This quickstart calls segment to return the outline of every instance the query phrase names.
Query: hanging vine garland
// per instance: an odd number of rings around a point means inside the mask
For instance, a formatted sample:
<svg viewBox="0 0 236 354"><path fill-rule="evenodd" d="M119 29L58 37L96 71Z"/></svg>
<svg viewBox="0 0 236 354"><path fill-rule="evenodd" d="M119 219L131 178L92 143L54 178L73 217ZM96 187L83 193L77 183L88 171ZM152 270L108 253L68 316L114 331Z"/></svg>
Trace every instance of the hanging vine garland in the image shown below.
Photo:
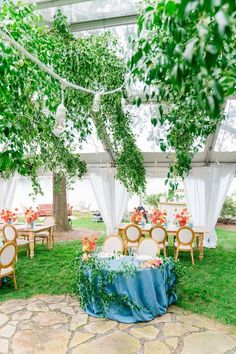
<svg viewBox="0 0 236 354"><path fill-rule="evenodd" d="M236 76L235 72L236 58L236 47L235 43L236 27L235 15L236 11L236 2L229 0L220 1L182 0L178 1L168 0L144 0L138 22L138 37L132 42L133 52L130 62L130 69L132 77L144 83L145 87L143 93L147 100L151 99L157 102L157 113L152 119L152 123L155 127L159 123L168 127L166 140L160 140L160 147L163 152L175 151L176 155L175 163L171 165L167 178L171 179L177 176L185 177L189 173L192 157L205 143L208 136L216 131L219 124L224 118L223 109L226 98L236 92ZM162 102L168 102L169 109L165 109ZM142 102L139 96L135 101L138 105ZM170 186L174 189L177 185L173 184ZM150 87L154 88L150 94Z"/></svg>
<svg viewBox="0 0 236 354"><path fill-rule="evenodd" d="M68 78L62 82L67 86L65 93L64 102L60 107L61 87L57 79L38 67L38 63L34 63L23 56L5 41L0 39L1 59L0 72L1 76L0 83L1 96L0 101L1 116L0 123L0 137L4 147L0 154L0 169L2 177L15 172L31 178L36 192L38 192L37 175L38 168L54 171L70 180L83 176L86 171L86 166L75 151L75 147L85 141L92 131L93 111L98 91L101 96L101 102L97 111L98 123L97 130L98 136L102 141L104 134L108 137L116 155L117 176L132 193L145 188L145 173L142 163L142 156L136 145L131 129L131 119L123 112L121 102L121 88L124 84L125 72L125 64L116 54L109 44L115 40L107 33L86 39L76 38L70 33L67 21L60 13L56 16L51 29L46 28L32 5L23 5L10 2L4 4L0 12L1 31L10 35L13 39L41 62L54 71L61 78ZM136 156L135 161L125 166L127 172L121 173L123 160L129 160L131 155ZM57 122L62 129L59 136L54 136L55 116L56 111ZM73 82L79 82L83 90L76 91L69 83L77 87ZM37 91L37 100L33 97ZM105 95L107 90L111 97Z"/></svg>

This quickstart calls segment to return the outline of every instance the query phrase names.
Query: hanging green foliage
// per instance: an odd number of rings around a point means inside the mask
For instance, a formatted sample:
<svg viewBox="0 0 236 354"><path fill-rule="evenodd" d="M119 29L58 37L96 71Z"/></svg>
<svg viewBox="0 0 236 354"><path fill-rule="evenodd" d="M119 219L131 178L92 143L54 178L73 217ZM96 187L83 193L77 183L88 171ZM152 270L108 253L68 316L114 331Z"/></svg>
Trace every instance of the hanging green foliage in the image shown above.
<svg viewBox="0 0 236 354"><path fill-rule="evenodd" d="M59 82L43 71L35 64L21 54L12 46L0 38L0 139L1 143L0 158L0 172L3 177L15 172L31 178L36 192L40 189L37 183L37 172L39 168L66 176L68 182L81 177L86 173L86 164L81 159L78 153L78 146L89 137L96 124L97 134L102 142L108 138L110 146L114 153L117 170L117 178L127 187L130 192L136 192L145 188L145 171L142 164L142 154L138 149L131 128L131 119L129 115L123 112L121 101L122 96L121 92L102 97L100 108L95 120L92 110L94 95L67 88L65 92L65 105L67 109L66 126L64 132L58 136L54 135L55 113L57 108L61 101L61 87ZM45 64L51 66L55 72L68 81L93 90L110 90L120 87L124 84L126 67L124 62L117 53L118 43L109 33L89 37L85 39L76 37L71 34L66 18L59 12L55 18L51 28L47 28L43 23L41 16L35 10L34 5L18 4L9 1L4 3L0 11L0 17L1 29L8 34ZM32 100L36 92L38 96L36 104Z"/></svg>
<svg viewBox="0 0 236 354"><path fill-rule="evenodd" d="M178 176L185 177L189 172L192 157L206 141L207 137L216 131L218 124L225 118L222 112L224 103L227 97L235 93L236 89L236 44L235 40L236 32L236 1L226 0L217 1L187 0L145 0L138 21L138 28L137 39L132 42L133 53L129 64L133 80L139 80L145 84L143 94L147 100L152 99L157 101L157 115L151 119L154 126L159 122L168 128L166 140L159 141L162 152L174 151L176 155L175 162L171 166L167 178Z"/></svg>

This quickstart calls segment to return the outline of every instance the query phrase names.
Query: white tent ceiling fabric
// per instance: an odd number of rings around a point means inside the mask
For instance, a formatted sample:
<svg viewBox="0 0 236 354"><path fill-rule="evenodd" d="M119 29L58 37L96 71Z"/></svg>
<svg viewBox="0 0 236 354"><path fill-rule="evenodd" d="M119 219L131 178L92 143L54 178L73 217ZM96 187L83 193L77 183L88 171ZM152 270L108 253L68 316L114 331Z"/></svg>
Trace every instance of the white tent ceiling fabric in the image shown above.
<svg viewBox="0 0 236 354"><path fill-rule="evenodd" d="M203 226L209 232L205 235L204 246L210 248L215 248L217 244L217 236L215 230L215 226L223 205L226 196L236 171L236 164L231 164L229 165L215 165L207 167L202 167L192 168L188 177L184 181L185 196L188 209L192 215L194 224L198 226Z"/></svg>
<svg viewBox="0 0 236 354"><path fill-rule="evenodd" d="M102 217L106 226L108 236L114 235L117 231L115 228L120 224L125 212L127 208L129 198L129 194L126 188L115 177L115 168L98 168L93 170L89 174L91 185Z"/></svg>

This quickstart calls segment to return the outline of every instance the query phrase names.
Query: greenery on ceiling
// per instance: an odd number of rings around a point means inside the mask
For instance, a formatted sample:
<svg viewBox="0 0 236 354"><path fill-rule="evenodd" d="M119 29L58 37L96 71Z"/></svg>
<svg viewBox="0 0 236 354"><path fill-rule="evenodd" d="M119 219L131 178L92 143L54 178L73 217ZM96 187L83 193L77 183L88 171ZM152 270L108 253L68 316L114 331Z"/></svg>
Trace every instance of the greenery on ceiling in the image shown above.
<svg viewBox="0 0 236 354"><path fill-rule="evenodd" d="M189 172L191 159L202 144L206 142L207 137L216 131L219 122L225 118L222 112L225 98L235 93L236 71L236 44L235 40L236 32L236 2L231 0L197 0L193 1L187 0L176 1L172 0L143 0L142 9L138 21L138 38L132 42L133 53L129 63L131 72L131 76L134 81L138 80L145 84L143 93L147 100L156 100L158 107L157 113L152 119L152 123L155 127L158 122L168 128L166 140L160 139L160 146L163 152L174 150L176 154L175 162L171 166L167 178L178 176L184 177ZM136 97L136 104L141 105L141 97ZM171 186L175 188L175 182Z"/></svg>
<svg viewBox="0 0 236 354"><path fill-rule="evenodd" d="M138 192L145 189L145 172L142 162L142 155L137 146L131 128L131 116L123 111L121 101L122 93L116 93L102 98L100 109L95 118L92 111L93 95L67 88L65 92L65 105L67 109L66 129L59 137L54 135L53 130L55 122L55 112L61 100L61 88L58 82L21 54L14 47L0 39L0 139L1 143L0 160L0 172L2 177L16 172L31 179L36 193L41 189L37 182L37 172L39 168L56 172L59 176L64 175L70 181L82 176L86 173L86 164L75 151L75 147L79 145L88 138L94 128L92 122L96 122L97 134L101 141L108 140L114 154L117 171L117 178L122 181L130 192ZM70 33L66 18L58 12L50 29L44 25L40 16L35 10L34 5L18 4L8 1L3 4L0 13L1 29L10 35L45 64L49 65L61 76L69 81L94 90L104 89L109 90L122 86L125 78L126 65L117 53L117 41L108 33L89 37L85 39L77 38ZM33 104L32 99L35 92L39 93L38 108Z"/></svg>

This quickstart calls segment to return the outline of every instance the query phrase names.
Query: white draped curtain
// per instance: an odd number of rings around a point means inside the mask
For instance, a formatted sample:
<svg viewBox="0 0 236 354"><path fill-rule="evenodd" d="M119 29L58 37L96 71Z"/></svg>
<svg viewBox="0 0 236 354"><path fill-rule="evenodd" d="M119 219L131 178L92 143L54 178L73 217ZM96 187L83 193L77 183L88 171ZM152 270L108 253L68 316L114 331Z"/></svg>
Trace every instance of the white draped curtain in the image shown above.
<svg viewBox="0 0 236 354"><path fill-rule="evenodd" d="M208 232L205 237L204 242L204 246L210 248L215 248L217 244L217 236L215 230L215 226L223 205L226 196L235 174L236 166L235 164L231 165L217 165L206 167L200 167L192 168L189 175L185 178L184 182L185 196L188 209L191 213L194 224L198 226L204 226Z"/></svg>
<svg viewBox="0 0 236 354"><path fill-rule="evenodd" d="M0 209L4 208L8 208L10 209L13 207L13 203L15 194L16 186L17 176L12 176L14 177L10 177L8 180L0 179Z"/></svg>
<svg viewBox="0 0 236 354"><path fill-rule="evenodd" d="M106 226L107 230L108 237L116 232L115 228L120 224L126 210L129 198L129 194L126 188L119 181L115 179L115 168L98 168L91 170L89 175L92 188L102 217Z"/></svg>

